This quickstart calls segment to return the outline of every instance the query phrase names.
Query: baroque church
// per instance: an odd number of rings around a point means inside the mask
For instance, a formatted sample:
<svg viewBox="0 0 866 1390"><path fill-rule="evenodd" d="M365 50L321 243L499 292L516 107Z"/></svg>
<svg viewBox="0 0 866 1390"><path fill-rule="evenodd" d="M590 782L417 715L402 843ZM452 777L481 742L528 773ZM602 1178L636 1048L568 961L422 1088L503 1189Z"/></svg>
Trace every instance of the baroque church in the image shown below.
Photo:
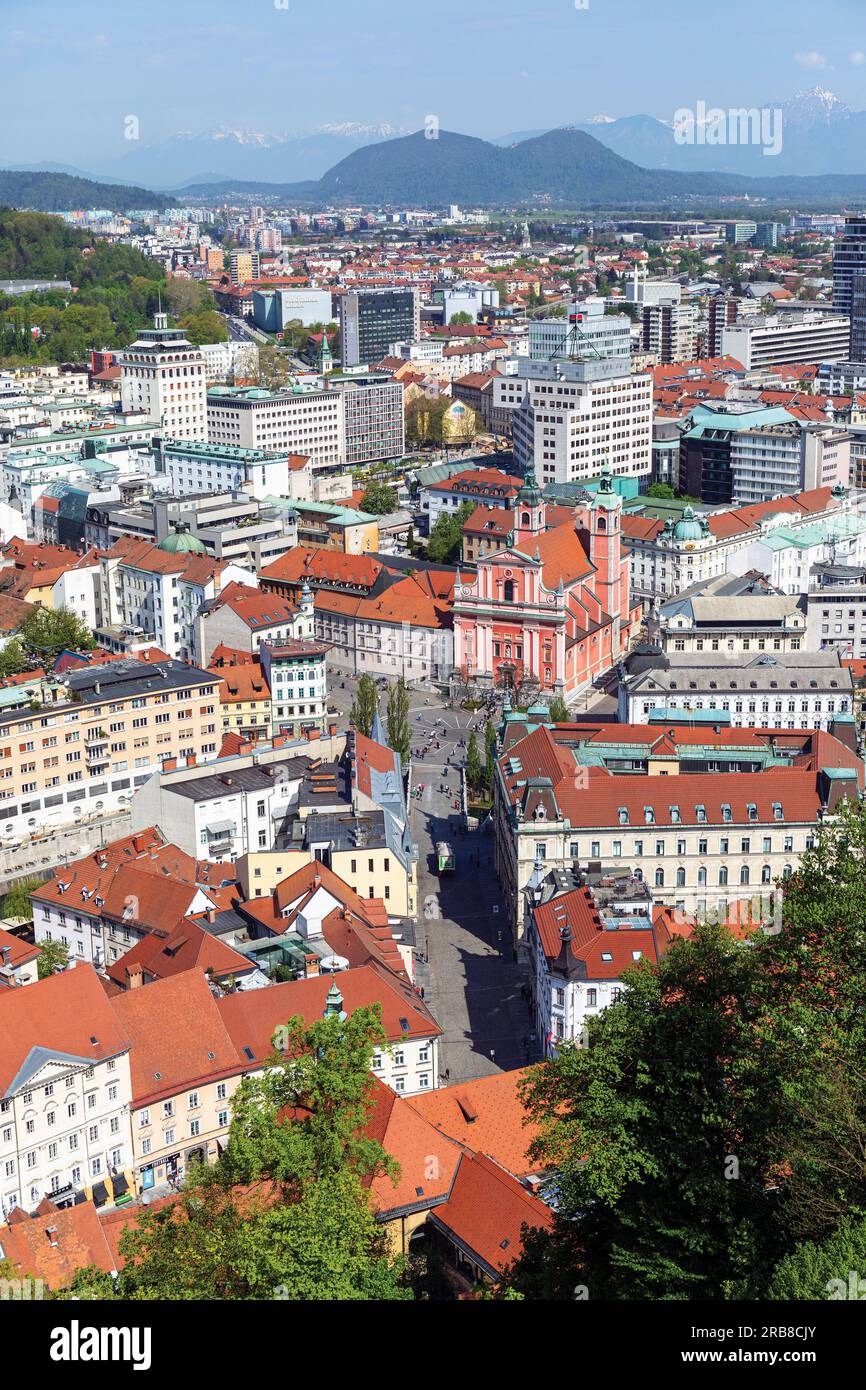
<svg viewBox="0 0 866 1390"><path fill-rule="evenodd" d="M571 700L622 658L640 624L641 607L630 603L629 562L621 540L621 500L606 475L592 501L570 510L546 506L531 464L515 501L514 526L510 547L478 557L476 574L457 574L454 604L455 671L482 686L517 687L526 679L536 680L543 695Z"/></svg>

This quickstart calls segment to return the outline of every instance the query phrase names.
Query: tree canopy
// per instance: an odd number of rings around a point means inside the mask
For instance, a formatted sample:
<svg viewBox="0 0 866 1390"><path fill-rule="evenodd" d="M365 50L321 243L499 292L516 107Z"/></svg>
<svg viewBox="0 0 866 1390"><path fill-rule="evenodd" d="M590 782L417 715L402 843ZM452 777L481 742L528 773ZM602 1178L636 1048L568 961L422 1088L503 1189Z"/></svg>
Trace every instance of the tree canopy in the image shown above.
<svg viewBox="0 0 866 1390"><path fill-rule="evenodd" d="M369 1182L376 1174L397 1174L397 1168L377 1140L366 1135L375 1087L370 1068L373 1048L385 1043L378 1005L346 1015L336 1009L310 1024L296 1017L275 1035L276 1050L260 1075L244 1078L232 1101L232 1120L226 1149L215 1166L194 1168L178 1197L162 1207L143 1211L120 1239L125 1266L114 1286L93 1270L81 1270L66 1295L139 1300L397 1300L411 1297L402 1260L392 1256L386 1233L376 1221L369 1199Z"/></svg>
<svg viewBox="0 0 866 1390"><path fill-rule="evenodd" d="M526 1082L526 1098L541 1132L534 1149L540 1163L557 1172L557 1218L552 1235L534 1235L514 1272L512 1287L530 1297L550 1297L584 1283L593 1298L691 1299L798 1295L789 1290L814 1287L830 1266L820 1251L834 1250L833 1235L866 1218L866 1081L863 1065L866 985L866 809L842 802L783 889L781 930L758 931L746 945L712 922L699 925L690 939L675 941L657 967L642 961L627 972L627 988L620 999L588 1023L583 1047L568 1043Z"/></svg>

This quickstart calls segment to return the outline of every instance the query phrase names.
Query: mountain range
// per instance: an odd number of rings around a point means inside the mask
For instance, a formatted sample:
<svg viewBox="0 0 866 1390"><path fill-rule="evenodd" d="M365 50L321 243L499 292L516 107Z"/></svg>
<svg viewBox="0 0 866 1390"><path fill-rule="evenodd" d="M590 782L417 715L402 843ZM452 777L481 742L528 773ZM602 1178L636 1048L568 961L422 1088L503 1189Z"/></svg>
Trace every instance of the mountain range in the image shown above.
<svg viewBox="0 0 866 1390"><path fill-rule="evenodd" d="M642 208L662 206L697 212L718 207L723 200L752 197L766 200L771 206L824 204L829 200L847 203L866 198L866 174L795 176L767 172L765 159L762 178L723 171L685 170L646 166L653 158L651 152L639 163L623 157L599 138L617 122L595 122L590 129L563 128L502 145L440 129L430 138L425 131L387 139L355 149L316 180L272 184L254 178L212 179L176 190L180 201L217 201L259 197L283 204L314 207L355 205L440 208L452 202L470 206L548 208ZM74 207L146 207L173 201L168 195L147 194L139 187L94 182L53 170L44 172L0 171L0 202L46 210ZM252 154L264 147L252 140Z"/></svg>
<svg viewBox="0 0 866 1390"><path fill-rule="evenodd" d="M72 176L173 191L189 184L228 180L282 184L318 180L354 150L399 138L409 132L392 124L326 124L307 132L264 131L242 126L219 126L201 132L183 131L152 145L131 141L121 157L79 160L75 165L52 162L4 163L8 169L67 173ZM777 155L766 157L759 146L747 144L719 145L677 143L673 120L645 114L614 117L603 114L566 123L564 128L586 132L617 154L643 167L685 172L723 172L761 177L787 175L866 174L866 111L857 111L818 85L787 100L755 104L760 108L781 111L783 146ZM549 133L549 126L504 134L489 142L503 149Z"/></svg>
<svg viewBox="0 0 866 1390"><path fill-rule="evenodd" d="M149 145L129 141L130 149L119 158L88 161L88 169L45 161L25 164L6 164L7 169L57 172L109 182L147 185L172 191L192 182L242 178L253 181L284 182L317 179L352 150L405 134L403 130L387 124L367 125L351 123L325 125L309 133L264 132L244 127L219 126L203 132L181 132L164 141Z"/></svg>
<svg viewBox="0 0 866 1390"><path fill-rule="evenodd" d="M586 130L567 127L504 146L453 132L438 131L434 139L420 132L360 148L342 160L318 180L281 185L229 181L187 187L184 197L269 196L283 203L310 206L415 206L433 208L455 203L472 206L634 207L654 205L706 206L731 197L810 200L861 198L866 195L866 175L757 178L722 172L686 171L643 167L619 155Z"/></svg>
<svg viewBox="0 0 866 1390"><path fill-rule="evenodd" d="M574 123L567 128L584 131L621 156L644 166L682 171L716 171L760 177L789 175L866 174L866 111L856 111L821 86L797 94L790 100L759 103L759 109L781 112L782 147L777 155L765 156L759 144L687 144L676 141L674 119L665 121L645 114L615 118L600 116ZM512 145L544 132L537 130L499 137L494 143L503 146Z"/></svg>

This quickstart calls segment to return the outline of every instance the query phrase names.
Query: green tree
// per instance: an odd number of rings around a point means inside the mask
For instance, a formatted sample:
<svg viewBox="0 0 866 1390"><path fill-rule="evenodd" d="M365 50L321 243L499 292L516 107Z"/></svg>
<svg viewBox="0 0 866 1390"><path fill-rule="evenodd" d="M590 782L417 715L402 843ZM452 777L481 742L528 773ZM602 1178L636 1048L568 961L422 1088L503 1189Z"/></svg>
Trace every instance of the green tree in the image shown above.
<svg viewBox="0 0 866 1390"><path fill-rule="evenodd" d="M4 896L0 910L4 918L32 920L33 911L29 896L43 885L43 880L35 875L15 882Z"/></svg>
<svg viewBox="0 0 866 1390"><path fill-rule="evenodd" d="M371 735L375 716L378 710L378 694L375 682L371 676L365 674L360 677L357 687L356 696L351 709L350 716L351 721L357 730L367 737Z"/></svg>
<svg viewBox="0 0 866 1390"><path fill-rule="evenodd" d="M65 967L68 962L68 949L62 942L55 940L47 940L40 943L41 953L37 961L37 970L39 979L46 978L54 973L57 966Z"/></svg>
<svg viewBox="0 0 866 1390"><path fill-rule="evenodd" d="M18 638L26 655L26 664L31 669L50 666L64 650L92 650L96 645L91 631L86 625L72 610L64 608L52 610L39 606L31 611L20 628Z"/></svg>
<svg viewBox="0 0 866 1390"><path fill-rule="evenodd" d="M449 563L459 558L462 546L462 527L476 509L476 504L464 501L456 513L441 512L430 532L426 550L427 559L435 562Z"/></svg>
<svg viewBox="0 0 866 1390"><path fill-rule="evenodd" d="M569 721L569 713L568 708L562 696L556 695L550 702L548 708L548 714L550 722L559 723L565 723Z"/></svg>
<svg viewBox="0 0 866 1390"><path fill-rule="evenodd" d="M396 682L388 690L386 715L388 742L389 746L400 755L404 769L408 765L410 749L409 708L409 694L404 677L400 676Z"/></svg>
<svg viewBox="0 0 866 1390"><path fill-rule="evenodd" d="M557 1172L557 1220L552 1238L536 1240L515 1271L514 1286L531 1296L584 1282L593 1298L696 1299L733 1296L735 1290L762 1284L784 1248L772 1178L785 1154L782 1091L787 1072L783 1048L759 1045L754 1015L755 989L764 966L758 949L747 950L718 926L700 925L691 939L674 943L657 967L638 965L626 972L628 987L621 999L588 1023L588 1047L567 1046L528 1079L526 1097L541 1134L533 1149L538 1162Z"/></svg>
<svg viewBox="0 0 866 1390"><path fill-rule="evenodd" d="M466 777L469 788L476 791L484 785L484 775L477 741L474 732L470 736L467 747L466 764Z"/></svg>
<svg viewBox="0 0 866 1390"><path fill-rule="evenodd" d="M822 826L813 847L803 854L795 874L783 882L782 929L759 943L763 970L755 1000L762 1022L762 1047L782 1046L791 1060L791 1073L783 1096L792 1115L793 1132L785 1137L790 1173L786 1186L788 1219L798 1239L823 1240L839 1222L866 1214L866 1072L862 1063L866 1044L866 935L866 806L850 799L839 804Z"/></svg>
<svg viewBox="0 0 866 1390"><path fill-rule="evenodd" d="M271 345L262 345L259 349L259 385L265 389L274 390L287 384L292 374L292 369L290 361L280 349Z"/></svg>
<svg viewBox="0 0 866 1390"><path fill-rule="evenodd" d="M669 484L657 482L650 485L647 490L647 496L659 499L672 499L676 496L674 490Z"/></svg>
<svg viewBox="0 0 866 1390"><path fill-rule="evenodd" d="M770 1300L825 1300L831 1297L849 1298L849 1272L854 1271L856 1280L866 1269L866 1220L847 1221L822 1242L804 1242L782 1260L774 1270L764 1297ZM857 1290L852 1296L860 1298Z"/></svg>
<svg viewBox="0 0 866 1390"><path fill-rule="evenodd" d="M496 754L496 731L492 721L488 720L485 727L485 748L484 783L488 792L492 792Z"/></svg>
<svg viewBox="0 0 866 1390"><path fill-rule="evenodd" d="M226 1151L215 1168L196 1168L177 1201L160 1210L144 1212L120 1242L126 1263L117 1288L122 1297L134 1299L218 1299L357 1300L408 1298L402 1261L393 1259L384 1229L376 1222L365 1185L376 1175L398 1172L378 1141L366 1134L375 1087L370 1071L373 1048L385 1044L379 1008L359 1009L347 1018L334 1000L330 1013L310 1025L295 1017L275 1036L278 1046L260 1076L245 1078L233 1100L233 1117Z"/></svg>
<svg viewBox="0 0 866 1390"><path fill-rule="evenodd" d="M214 305L213 295L207 286L196 280L169 277L162 298L167 309L176 317L181 320L186 316L196 314L204 310L213 309Z"/></svg>
<svg viewBox="0 0 866 1390"><path fill-rule="evenodd" d="M0 650L0 678L4 678L21 673L25 668L25 660L21 645L17 638L12 638Z"/></svg>
<svg viewBox="0 0 866 1390"><path fill-rule="evenodd" d="M361 509L374 515L385 515L396 510L398 501L396 489L381 482L373 481L366 486L361 499Z"/></svg>
<svg viewBox="0 0 866 1390"><path fill-rule="evenodd" d="M472 325L475 321L472 315L465 311L459 311L452 316L449 321L449 325L454 326Z"/></svg>
<svg viewBox="0 0 866 1390"><path fill-rule="evenodd" d="M180 322L180 326L184 329L189 340L196 345L226 341L228 337L228 330L225 318L214 309L205 309L198 312L186 315Z"/></svg>

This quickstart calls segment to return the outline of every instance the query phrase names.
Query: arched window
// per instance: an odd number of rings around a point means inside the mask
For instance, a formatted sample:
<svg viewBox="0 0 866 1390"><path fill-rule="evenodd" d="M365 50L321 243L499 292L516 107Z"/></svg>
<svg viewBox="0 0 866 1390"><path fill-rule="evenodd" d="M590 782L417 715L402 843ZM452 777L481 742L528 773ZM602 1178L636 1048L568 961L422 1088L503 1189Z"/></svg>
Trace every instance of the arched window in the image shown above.
<svg viewBox="0 0 866 1390"><path fill-rule="evenodd" d="M664 887L664 869L658 868L655 872L655 887Z"/></svg>
<svg viewBox="0 0 866 1390"><path fill-rule="evenodd" d="M598 517L598 531L606 531L606 521L604 517Z"/></svg>
<svg viewBox="0 0 866 1390"><path fill-rule="evenodd" d="M705 867L701 867L698 871L698 876L697 880L699 886L705 886L707 882L707 871Z"/></svg>
<svg viewBox="0 0 866 1390"><path fill-rule="evenodd" d="M507 602L513 602L515 585L513 580L506 580L504 583L504 600Z"/></svg>
<svg viewBox="0 0 866 1390"><path fill-rule="evenodd" d="M531 524L531 517L529 512L524 512L521 517L521 525L528 528Z"/></svg>
<svg viewBox="0 0 866 1390"><path fill-rule="evenodd" d="M676 887L684 887L686 880L685 868L680 866L677 870L676 879Z"/></svg>
<svg viewBox="0 0 866 1390"><path fill-rule="evenodd" d="M719 871L719 885L724 886L728 884L728 870L726 866L722 866Z"/></svg>
<svg viewBox="0 0 866 1390"><path fill-rule="evenodd" d="M761 877L761 881L766 884L771 882L771 870L769 865L764 865L762 868Z"/></svg>
<svg viewBox="0 0 866 1390"><path fill-rule="evenodd" d="M746 885L749 883L750 875L748 866L743 865L740 871L740 885Z"/></svg>
<svg viewBox="0 0 866 1390"><path fill-rule="evenodd" d="M792 873L792 867L790 864L786 864L783 869L783 878L787 879L791 877Z"/></svg>

